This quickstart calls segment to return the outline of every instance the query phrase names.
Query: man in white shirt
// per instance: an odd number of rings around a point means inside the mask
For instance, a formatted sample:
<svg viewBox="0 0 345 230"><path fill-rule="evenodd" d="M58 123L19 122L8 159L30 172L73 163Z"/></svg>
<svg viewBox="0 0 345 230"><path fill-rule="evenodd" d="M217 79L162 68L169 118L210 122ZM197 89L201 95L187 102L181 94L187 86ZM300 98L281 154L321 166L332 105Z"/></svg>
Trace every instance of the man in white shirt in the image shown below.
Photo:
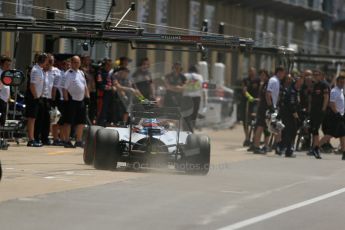
<svg viewBox="0 0 345 230"><path fill-rule="evenodd" d="M266 94L266 99L270 112L273 112L276 108L277 110L278 99L279 101L280 87L280 82L284 79L286 72L285 74L285 69L282 67L277 67L275 73L275 75L270 78L268 84Z"/></svg>
<svg viewBox="0 0 345 230"><path fill-rule="evenodd" d="M30 83L28 91L26 97L26 115L28 119L27 125L28 135L29 140L27 144L28 147L41 147L42 145L41 143L34 139L34 135L35 123L37 116L38 118L39 109L41 105L41 98L43 94L44 82L46 77L46 73L44 70L48 64L49 59L47 54L43 53L37 56L37 63L33 67L30 74Z"/></svg>
<svg viewBox="0 0 345 230"><path fill-rule="evenodd" d="M342 156L342 160L345 160L345 123L344 119L345 109L345 104L344 93L343 89L345 85L345 75L341 75L337 77L336 81L336 85L332 90L331 89L329 106L331 110L330 119L332 121L329 128L330 130L330 134L324 136L320 141L320 145L321 145L325 143L331 139L331 137L339 138L340 140Z"/></svg>
<svg viewBox="0 0 345 230"><path fill-rule="evenodd" d="M277 110L280 92L281 85L281 81L285 78L286 73L284 67L277 67L275 71L275 75L270 78L267 87L266 94L266 98L267 106L269 113L273 113ZM277 134L274 141L276 146L276 154L281 155L280 143L281 141L281 134Z"/></svg>
<svg viewBox="0 0 345 230"><path fill-rule="evenodd" d="M60 71L61 72L57 72L54 80L52 96L53 104L53 106L57 106L61 114L61 116L56 126L53 126L53 139L54 137L53 145L58 146L62 146L64 145L64 141L66 138L65 121L64 121L68 113L67 106L68 108L67 101L65 104L63 93L63 89L66 81L65 74L70 68L71 66L70 60L68 56L66 57L61 56L59 61L58 60L58 55L56 65L58 71ZM65 59L63 58L67 58L69 59L63 60L60 59Z"/></svg>
<svg viewBox="0 0 345 230"><path fill-rule="evenodd" d="M191 131L193 131L195 126L196 121L200 105L201 100L202 96L205 100L205 93L202 88L203 79L202 75L198 74L198 71L195 65L191 66L190 67L188 73L185 73L186 81L187 79L184 90L183 95L188 101L188 102L192 103L191 106L192 110L190 115L185 118Z"/></svg>
<svg viewBox="0 0 345 230"><path fill-rule="evenodd" d="M83 127L86 122L86 108L85 104L88 104L90 99L89 92L87 86L85 77L83 71L79 70L81 63L79 56L73 56L71 60L71 69L66 72L65 76L66 80L63 91L64 99L67 103L68 111L68 115L66 116L65 123L66 136L65 143L65 148L82 147L82 137ZM72 125L76 125L76 142L74 146L69 139Z"/></svg>
<svg viewBox="0 0 345 230"><path fill-rule="evenodd" d="M48 63L43 69L46 74L43 85L43 90L42 95L40 101L40 105L37 119L41 122L35 122L35 129L34 136L35 134L35 139L38 143L40 141L44 145L49 145L51 144L49 139L50 125L50 116L49 111L51 110L52 94L54 80L56 73L53 69L54 60L54 56L50 54L48 54Z"/></svg>
<svg viewBox="0 0 345 230"><path fill-rule="evenodd" d="M57 146L62 146L63 144L62 142L64 133L63 130L62 115L64 107L63 104L63 90L62 92L63 87L61 84L62 80L62 76L64 76L64 71L57 68L57 67L53 66L51 70L51 71L54 76L53 86L52 93L52 104L51 102L52 107L57 107L61 114L61 116L57 124L52 125L52 129L53 141L52 145Z"/></svg>
<svg viewBox="0 0 345 230"><path fill-rule="evenodd" d="M1 112L0 119L0 125L3 126L5 125L7 109L7 104L10 97L10 86L8 86L4 85L0 80L0 114ZM0 77L3 71L5 71L10 70L12 61L9 57L5 56L2 56L0 59Z"/></svg>

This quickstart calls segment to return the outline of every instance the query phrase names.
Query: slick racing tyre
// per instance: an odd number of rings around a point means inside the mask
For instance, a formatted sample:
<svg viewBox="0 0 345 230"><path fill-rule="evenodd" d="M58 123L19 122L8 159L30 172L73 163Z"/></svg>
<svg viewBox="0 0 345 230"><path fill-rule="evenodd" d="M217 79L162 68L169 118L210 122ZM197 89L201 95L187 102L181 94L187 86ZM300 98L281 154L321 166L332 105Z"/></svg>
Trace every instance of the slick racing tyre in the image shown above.
<svg viewBox="0 0 345 230"><path fill-rule="evenodd" d="M98 126L89 126L84 129L83 138L85 144L84 148L83 159L85 164L90 165L93 163L95 148L95 140L96 132L103 127Z"/></svg>
<svg viewBox="0 0 345 230"><path fill-rule="evenodd" d="M96 169L106 170L111 169L116 169L117 163L118 160L120 155L119 144L119 135L117 131L112 129L108 129L102 128L97 131L95 141L95 151L94 160L93 164Z"/></svg>
<svg viewBox="0 0 345 230"><path fill-rule="evenodd" d="M208 136L202 135L190 134L187 138L186 142L186 146L183 161L183 166L185 170L186 173L193 174L205 175L209 172L210 158L210 139Z"/></svg>

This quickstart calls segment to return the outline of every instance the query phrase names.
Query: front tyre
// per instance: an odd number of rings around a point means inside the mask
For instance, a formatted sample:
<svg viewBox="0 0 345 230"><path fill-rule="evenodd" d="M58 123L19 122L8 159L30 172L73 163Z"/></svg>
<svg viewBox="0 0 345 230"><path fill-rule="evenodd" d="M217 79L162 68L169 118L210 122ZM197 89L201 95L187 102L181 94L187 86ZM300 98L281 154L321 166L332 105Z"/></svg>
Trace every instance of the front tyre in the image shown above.
<svg viewBox="0 0 345 230"><path fill-rule="evenodd" d="M104 129L99 129L96 134L95 143L95 152L93 164L96 169L106 170L111 169L116 169L117 163L120 155L119 144L119 135L117 131L117 130L110 129L106 129L102 128Z"/></svg>

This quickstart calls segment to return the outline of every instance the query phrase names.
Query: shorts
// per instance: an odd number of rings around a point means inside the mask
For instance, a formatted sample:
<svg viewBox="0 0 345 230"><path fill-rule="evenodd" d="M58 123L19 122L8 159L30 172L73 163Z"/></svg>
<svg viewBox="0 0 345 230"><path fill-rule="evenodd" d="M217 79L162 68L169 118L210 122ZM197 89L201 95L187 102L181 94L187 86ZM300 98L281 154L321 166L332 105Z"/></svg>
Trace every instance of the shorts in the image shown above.
<svg viewBox="0 0 345 230"><path fill-rule="evenodd" d="M332 113L330 115L330 119L332 119L332 122L329 123L329 131L328 135L330 135L335 138L345 137L345 123L343 119L338 117L336 114Z"/></svg>
<svg viewBox="0 0 345 230"><path fill-rule="evenodd" d="M256 114L257 110L257 104L254 102L248 104L248 112L247 109L247 102L245 102L243 110L243 125L245 126L250 125L252 120L254 119L253 114Z"/></svg>
<svg viewBox="0 0 345 230"><path fill-rule="evenodd" d="M0 125L3 126L5 125L6 118L7 108L7 103L4 101L0 99L0 114L1 112L0 119Z"/></svg>
<svg viewBox="0 0 345 230"><path fill-rule="evenodd" d="M262 108L259 108L257 113L255 126L258 127L263 127L265 129L267 128L266 119L266 109Z"/></svg>
<svg viewBox="0 0 345 230"><path fill-rule="evenodd" d="M319 135L319 130L323 121L325 116L323 111L311 111L310 115L311 129L311 133L314 135Z"/></svg>
<svg viewBox="0 0 345 230"><path fill-rule="evenodd" d="M40 104L40 99L34 99L31 93L28 93L26 96L25 101L26 105L25 114L27 118L31 118L36 119L38 116Z"/></svg>
<svg viewBox="0 0 345 230"><path fill-rule="evenodd" d="M65 113L64 122L68 124L75 125L86 124L86 107L84 101L80 101L68 100L70 101L64 103L66 103L65 109L66 107L68 111L65 111Z"/></svg>
<svg viewBox="0 0 345 230"><path fill-rule="evenodd" d="M324 134L325 135L331 135L331 129L333 121L332 122L331 112L329 111L328 110L323 120L322 125L322 131Z"/></svg>

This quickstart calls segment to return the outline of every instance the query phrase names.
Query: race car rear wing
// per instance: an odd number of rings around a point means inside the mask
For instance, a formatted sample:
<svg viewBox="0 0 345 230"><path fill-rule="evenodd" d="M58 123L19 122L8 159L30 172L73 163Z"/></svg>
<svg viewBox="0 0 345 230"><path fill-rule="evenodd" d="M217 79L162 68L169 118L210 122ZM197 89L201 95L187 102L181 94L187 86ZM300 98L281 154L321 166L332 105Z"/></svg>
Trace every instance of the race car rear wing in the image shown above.
<svg viewBox="0 0 345 230"><path fill-rule="evenodd" d="M152 118L163 119L176 120L180 120L182 116L179 108L175 107L158 107L154 105L142 104L137 104L133 105L130 111L131 114L135 119L140 118Z"/></svg>

